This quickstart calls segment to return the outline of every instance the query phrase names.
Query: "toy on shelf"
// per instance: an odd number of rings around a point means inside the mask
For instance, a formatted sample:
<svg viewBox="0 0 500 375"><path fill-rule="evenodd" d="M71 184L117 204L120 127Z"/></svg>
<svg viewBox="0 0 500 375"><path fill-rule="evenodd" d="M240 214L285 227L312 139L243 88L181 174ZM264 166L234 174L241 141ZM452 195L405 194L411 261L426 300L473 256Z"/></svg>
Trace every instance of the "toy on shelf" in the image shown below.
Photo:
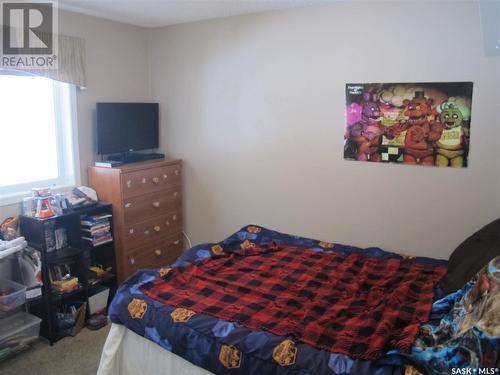
<svg viewBox="0 0 500 375"><path fill-rule="evenodd" d="M101 280L107 278L108 276L112 276L111 271L112 271L112 267L108 267L104 268L104 266L100 264L96 264L89 267L88 270L89 271L88 282L92 285L97 283Z"/></svg>
<svg viewBox="0 0 500 375"><path fill-rule="evenodd" d="M41 219L45 219L61 215L69 211L80 209L86 207L98 205L98 200L96 192L90 188L83 185L64 194L53 194L50 188L32 188L32 196L24 198L22 203L24 216L35 217Z"/></svg>
<svg viewBox="0 0 500 375"><path fill-rule="evenodd" d="M35 217L40 218L48 218L54 216L55 216L55 212L52 207L50 201L50 196L46 196L48 197L41 197L37 199L37 207L35 215Z"/></svg>
<svg viewBox="0 0 500 375"><path fill-rule="evenodd" d="M71 292L81 287L78 277L72 276L70 266L67 264L59 264L53 266L50 270L50 276L52 289L56 292L62 294Z"/></svg>
<svg viewBox="0 0 500 375"><path fill-rule="evenodd" d="M61 194L53 194L50 188L33 188L31 197L24 198L22 203L23 207L23 214L26 216L44 219L55 216L62 215L65 210L67 210L67 205L66 198Z"/></svg>
<svg viewBox="0 0 500 375"><path fill-rule="evenodd" d="M52 282L52 285L53 289L59 293L68 293L74 290L79 288L80 286L78 282L78 278L68 274L64 276L62 280L57 280Z"/></svg>
<svg viewBox="0 0 500 375"><path fill-rule="evenodd" d="M52 194L50 188L32 188L32 194L36 204L36 210L34 216L38 218L48 218L56 215L55 209L52 206L51 200Z"/></svg>

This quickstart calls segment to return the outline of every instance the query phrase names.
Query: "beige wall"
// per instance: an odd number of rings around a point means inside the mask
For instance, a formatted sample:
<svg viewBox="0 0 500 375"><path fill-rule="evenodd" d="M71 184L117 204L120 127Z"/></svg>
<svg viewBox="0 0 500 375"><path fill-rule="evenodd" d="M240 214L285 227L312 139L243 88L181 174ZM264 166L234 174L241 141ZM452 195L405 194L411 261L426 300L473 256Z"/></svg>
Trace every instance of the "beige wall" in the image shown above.
<svg viewBox="0 0 500 375"><path fill-rule="evenodd" d="M78 123L79 127L80 161L82 172L82 183L86 183L86 168L95 161L95 107L97 101L150 101L148 58L148 47L147 34L144 28L64 11L59 18L60 33L80 37L86 39L86 59L87 89L79 91L77 98Z"/></svg>
<svg viewBox="0 0 500 375"><path fill-rule="evenodd" d="M86 168L95 161L95 104L99 101L146 101L150 100L149 91L149 74L147 61L148 51L147 32L142 28L69 12L61 12L59 16L59 33L79 37L86 39L86 60L87 90L78 90L77 97L77 106L79 149L82 180L82 184L86 184L87 177ZM0 218L16 215L20 212L20 204L0 207Z"/></svg>
<svg viewBox="0 0 500 375"><path fill-rule="evenodd" d="M380 246L390 250L444 258L467 236L500 214L500 187L498 101L500 94L500 59L483 57L478 8L474 2L430 2L416 1L395 3L345 2L328 6L259 14L162 28L150 31L151 54L152 98L160 102L162 113L162 145L168 154L185 159L185 206L186 230L195 242L219 240L247 223L255 223L291 233L362 246ZM343 161L344 84L354 82L474 81L470 167L459 170Z"/></svg>
<svg viewBox="0 0 500 375"><path fill-rule="evenodd" d="M427 2L387 3L353 2L216 20L151 30L66 12L60 16L60 32L86 38L88 89L78 93L78 123L82 172L85 184L86 167L94 161L94 110L96 101L155 100L161 102L162 148L170 155L184 159L186 229L196 243L221 239L245 224L251 222L297 234L363 246L377 245L392 250L445 258L462 239L500 214L500 129L496 115L500 93L500 59L483 56L477 5L473 3ZM349 162L342 159L344 84L351 81L381 82L388 81L452 81L469 80L475 81L470 168L458 170ZM0 217L18 214L19 206L0 207Z"/></svg>

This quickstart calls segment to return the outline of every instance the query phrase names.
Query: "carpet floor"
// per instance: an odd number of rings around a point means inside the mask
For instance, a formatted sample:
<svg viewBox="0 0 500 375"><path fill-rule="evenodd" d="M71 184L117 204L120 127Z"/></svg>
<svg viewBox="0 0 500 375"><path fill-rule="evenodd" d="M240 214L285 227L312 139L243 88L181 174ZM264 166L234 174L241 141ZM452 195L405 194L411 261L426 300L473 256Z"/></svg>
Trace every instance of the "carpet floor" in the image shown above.
<svg viewBox="0 0 500 375"><path fill-rule="evenodd" d="M34 344L32 348L0 363L0 374L5 375L20 375L24 374L37 375L95 375L99 364L102 349L111 325L110 323L105 327L96 331L92 331L85 328L74 337L67 337L57 342L51 347L45 339L41 338Z"/></svg>

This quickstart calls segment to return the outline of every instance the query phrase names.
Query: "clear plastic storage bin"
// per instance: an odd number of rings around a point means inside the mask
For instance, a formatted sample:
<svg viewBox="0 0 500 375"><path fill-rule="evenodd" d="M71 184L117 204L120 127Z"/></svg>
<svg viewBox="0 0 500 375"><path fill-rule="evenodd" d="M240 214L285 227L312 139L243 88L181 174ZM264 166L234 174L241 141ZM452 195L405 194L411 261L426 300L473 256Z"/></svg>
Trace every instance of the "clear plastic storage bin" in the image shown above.
<svg viewBox="0 0 500 375"><path fill-rule="evenodd" d="M10 311L19 306L25 303L26 293L26 286L23 285L10 280L0 279L0 310L6 312Z"/></svg>
<svg viewBox="0 0 500 375"><path fill-rule="evenodd" d="M3 351L7 349L13 349L17 347L26 345L34 341L38 338L40 329L41 319L33 315L23 312L19 312L0 320L0 351Z"/></svg>

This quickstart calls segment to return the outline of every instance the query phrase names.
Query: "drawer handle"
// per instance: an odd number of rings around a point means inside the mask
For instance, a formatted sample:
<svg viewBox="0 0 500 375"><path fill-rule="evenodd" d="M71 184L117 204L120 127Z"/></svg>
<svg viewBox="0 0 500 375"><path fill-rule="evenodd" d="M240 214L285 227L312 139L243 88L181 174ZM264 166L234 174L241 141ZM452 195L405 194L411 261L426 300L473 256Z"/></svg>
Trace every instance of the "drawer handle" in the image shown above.
<svg viewBox="0 0 500 375"><path fill-rule="evenodd" d="M180 242L180 240L176 240L175 242L174 240L174 245L178 245Z"/></svg>
<svg viewBox="0 0 500 375"><path fill-rule="evenodd" d="M125 204L125 208L130 208L132 205L130 202Z"/></svg>
<svg viewBox="0 0 500 375"><path fill-rule="evenodd" d="M141 182L144 184L147 182L146 178L142 178Z"/></svg>
<svg viewBox="0 0 500 375"><path fill-rule="evenodd" d="M167 220L165 223L167 226L170 225L170 222Z"/></svg>
<svg viewBox="0 0 500 375"><path fill-rule="evenodd" d="M173 196L176 197L178 196L178 192L174 192Z"/></svg>
<svg viewBox="0 0 500 375"><path fill-rule="evenodd" d="M163 174L163 179L167 179L168 177L168 175L167 174Z"/></svg>
<svg viewBox="0 0 500 375"><path fill-rule="evenodd" d="M126 183L127 188L130 188L132 184L132 181L131 180L127 180Z"/></svg>
<svg viewBox="0 0 500 375"><path fill-rule="evenodd" d="M136 259L132 258L131 257L130 262L132 265L135 264L135 260Z"/></svg>
<svg viewBox="0 0 500 375"><path fill-rule="evenodd" d="M176 221L177 220L177 216L175 215L173 215L172 218L173 221Z"/></svg>
<svg viewBox="0 0 500 375"><path fill-rule="evenodd" d="M159 208L160 204L160 203L161 202L157 201L152 203L153 207L158 208Z"/></svg>
<svg viewBox="0 0 500 375"><path fill-rule="evenodd" d="M177 177L179 174L179 170L176 169L174 172L174 173Z"/></svg>
<svg viewBox="0 0 500 375"><path fill-rule="evenodd" d="M149 235L150 231L149 230L145 230L144 233L145 235Z"/></svg>
<svg viewBox="0 0 500 375"><path fill-rule="evenodd" d="M132 228L130 229L129 230L129 234L133 234L134 233L134 229Z"/></svg>
<svg viewBox="0 0 500 375"><path fill-rule="evenodd" d="M161 228L161 227L157 225L158 226L154 226L154 231L156 232L160 232Z"/></svg>
<svg viewBox="0 0 500 375"><path fill-rule="evenodd" d="M154 253L158 256L160 256L162 253L163 252L159 249L156 249Z"/></svg>
<svg viewBox="0 0 500 375"><path fill-rule="evenodd" d="M160 180L158 177L153 177L152 181L154 184L158 184Z"/></svg>

